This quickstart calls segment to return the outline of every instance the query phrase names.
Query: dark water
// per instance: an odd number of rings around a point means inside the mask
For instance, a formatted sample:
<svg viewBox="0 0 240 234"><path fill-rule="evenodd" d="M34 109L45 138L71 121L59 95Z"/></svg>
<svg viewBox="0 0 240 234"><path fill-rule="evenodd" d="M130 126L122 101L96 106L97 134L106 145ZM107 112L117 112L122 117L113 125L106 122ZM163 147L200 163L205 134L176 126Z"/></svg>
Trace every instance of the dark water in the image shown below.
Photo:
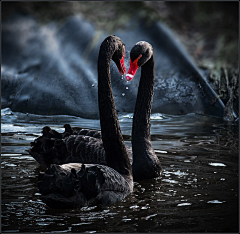
<svg viewBox="0 0 240 234"><path fill-rule="evenodd" d="M42 169L25 151L33 139L39 135L43 126L48 125L63 132L62 124L69 123L73 126L95 129L100 129L99 121L67 116L42 116L13 113L8 109L3 109L2 114L2 156L1 161L2 183L2 232L9 232L128 232L238 232L238 152L239 148L238 141L238 124L227 124L217 118L190 114L183 116L174 116L158 114L152 114L152 126L151 130L153 146L158 155L164 169L163 174L161 178L134 183L134 192L124 200L107 207L94 206L75 209L56 210L48 207L41 201L41 196L38 192L37 185L38 174ZM132 114L120 116L121 128L128 146L131 145L129 139L131 132Z"/></svg>

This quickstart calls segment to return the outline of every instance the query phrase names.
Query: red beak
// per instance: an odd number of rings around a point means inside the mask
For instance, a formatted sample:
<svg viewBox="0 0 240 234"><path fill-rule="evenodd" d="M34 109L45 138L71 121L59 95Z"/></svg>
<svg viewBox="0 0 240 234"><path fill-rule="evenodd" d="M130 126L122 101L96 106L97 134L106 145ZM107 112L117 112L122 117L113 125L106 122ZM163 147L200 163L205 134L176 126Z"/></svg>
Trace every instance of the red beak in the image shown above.
<svg viewBox="0 0 240 234"><path fill-rule="evenodd" d="M122 59L121 59L119 64L117 64L118 69L120 74L123 75L126 73L126 69L124 65L125 50L125 46L124 48L124 51Z"/></svg>
<svg viewBox="0 0 240 234"><path fill-rule="evenodd" d="M126 76L126 80L129 81L131 81L133 78L136 72L139 67L137 63L140 57L143 57L140 55L133 63L130 58L130 67L128 72Z"/></svg>

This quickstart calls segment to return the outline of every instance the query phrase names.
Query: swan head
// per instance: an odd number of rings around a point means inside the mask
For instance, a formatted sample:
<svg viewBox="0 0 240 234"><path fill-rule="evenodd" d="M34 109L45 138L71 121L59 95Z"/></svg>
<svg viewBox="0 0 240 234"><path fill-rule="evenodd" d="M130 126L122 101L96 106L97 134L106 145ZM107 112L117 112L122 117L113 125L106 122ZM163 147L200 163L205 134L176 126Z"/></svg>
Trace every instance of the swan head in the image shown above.
<svg viewBox="0 0 240 234"><path fill-rule="evenodd" d="M117 66L118 70L121 75L124 75L126 73L126 69L124 64L125 50L125 45L122 40L119 37L113 36L108 37L113 41L115 47L115 51L112 57L112 59L115 63Z"/></svg>
<svg viewBox="0 0 240 234"><path fill-rule="evenodd" d="M138 42L137 42L131 50L130 55L130 67L128 72L126 76L126 80L128 81L132 80L138 68L144 65L153 55L153 49L151 45L148 42L142 41Z"/></svg>

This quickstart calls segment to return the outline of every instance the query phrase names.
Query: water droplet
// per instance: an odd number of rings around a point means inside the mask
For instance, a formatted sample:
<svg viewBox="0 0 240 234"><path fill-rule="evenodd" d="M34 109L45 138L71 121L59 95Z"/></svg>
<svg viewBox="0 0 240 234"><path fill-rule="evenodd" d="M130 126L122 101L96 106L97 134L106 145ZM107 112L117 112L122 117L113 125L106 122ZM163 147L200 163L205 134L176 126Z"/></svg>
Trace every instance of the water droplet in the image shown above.
<svg viewBox="0 0 240 234"><path fill-rule="evenodd" d="M92 84L92 87L95 87L95 84Z"/></svg>
<svg viewBox="0 0 240 234"><path fill-rule="evenodd" d="M122 96L125 96L125 93L122 93Z"/></svg>
<svg viewBox="0 0 240 234"><path fill-rule="evenodd" d="M125 88L128 89L128 87Z"/></svg>

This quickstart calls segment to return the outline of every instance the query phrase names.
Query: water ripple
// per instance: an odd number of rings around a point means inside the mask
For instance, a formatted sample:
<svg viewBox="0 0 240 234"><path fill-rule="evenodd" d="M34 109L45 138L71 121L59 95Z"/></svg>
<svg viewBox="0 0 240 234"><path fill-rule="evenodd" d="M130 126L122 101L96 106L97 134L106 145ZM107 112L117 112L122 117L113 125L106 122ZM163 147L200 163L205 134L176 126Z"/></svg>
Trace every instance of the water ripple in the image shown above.
<svg viewBox="0 0 240 234"><path fill-rule="evenodd" d="M29 232L33 230L37 232L154 232L196 232L200 230L211 232L236 232L238 228L238 155L239 147L237 130L232 126L226 125L218 119L212 117L195 115L193 114L182 116L165 115L160 113L151 116L151 128L152 144L161 162L163 169L163 173L161 177L151 180L142 181L134 183L134 192L122 201L107 207L96 206L62 210L57 210L47 207L41 199L37 186L39 172L44 170L26 152L32 140L39 135L43 126L48 125L57 130L63 131L63 125L68 122L74 126L100 130L99 120L88 120L71 116L44 116L11 112L10 108L1 110L2 118L2 158L1 162L2 172L2 232ZM127 144L131 145L132 112L119 117L120 122Z"/></svg>

